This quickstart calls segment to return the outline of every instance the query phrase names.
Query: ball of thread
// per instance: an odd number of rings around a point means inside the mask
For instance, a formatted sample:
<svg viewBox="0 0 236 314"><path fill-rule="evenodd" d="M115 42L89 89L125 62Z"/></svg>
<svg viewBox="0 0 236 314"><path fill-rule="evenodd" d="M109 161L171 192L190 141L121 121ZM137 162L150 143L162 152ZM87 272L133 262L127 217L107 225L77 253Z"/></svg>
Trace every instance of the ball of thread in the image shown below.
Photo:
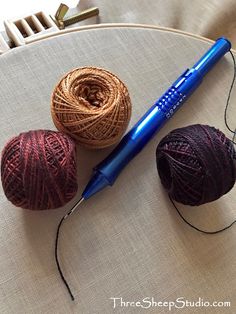
<svg viewBox="0 0 236 314"><path fill-rule="evenodd" d="M115 75L108 71L100 68L92 67L84 67L73 70L63 77L54 89L51 100L51 112L54 123L58 130L66 133L75 139L77 143L89 148L103 148L114 144L119 141L126 129L130 120L131 112L131 100L127 89L123 82Z"/></svg>
<svg viewBox="0 0 236 314"><path fill-rule="evenodd" d="M8 142L2 152L1 167L1 176L3 189L8 199L16 206L27 209L38 210L43 210L57 208L64 205L74 197L77 191L77 180L76 151L74 141L66 135L59 132L44 130L36 130L19 134Z"/></svg>
<svg viewBox="0 0 236 314"><path fill-rule="evenodd" d="M157 169L162 183L167 190L171 198L181 203L188 205L199 205L216 200L231 190L234 185L236 178L236 154L232 142L219 130L211 126L198 124L176 129L162 139L157 147L156 154Z"/></svg>

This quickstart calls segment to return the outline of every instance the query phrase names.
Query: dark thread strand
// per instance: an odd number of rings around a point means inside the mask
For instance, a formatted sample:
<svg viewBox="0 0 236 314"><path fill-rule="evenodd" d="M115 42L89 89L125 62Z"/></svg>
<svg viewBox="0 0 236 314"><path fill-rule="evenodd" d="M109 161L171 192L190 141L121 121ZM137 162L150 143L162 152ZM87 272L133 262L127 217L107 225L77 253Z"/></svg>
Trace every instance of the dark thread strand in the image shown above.
<svg viewBox="0 0 236 314"><path fill-rule="evenodd" d="M229 105L230 100L233 87L234 87L236 76L236 65L235 58L231 50L229 51L231 55L233 61L234 71L232 82L230 87L228 95L224 112L224 121L227 128L230 132L234 134L234 136L232 141L235 145L236 143L235 141L234 141L236 129L234 130L230 128L227 119L227 112Z"/></svg>
<svg viewBox="0 0 236 314"><path fill-rule="evenodd" d="M65 277L61 268L60 263L58 257L58 247L60 231L61 227L63 223L69 216L73 214L73 213L83 201L84 199L85 198L81 198L68 212L68 213L63 216L58 225L57 230L55 244L55 259L58 271L63 282L69 293L72 300L73 301L75 300L74 295L73 295L70 287Z"/></svg>
<svg viewBox="0 0 236 314"><path fill-rule="evenodd" d="M66 218L65 217L67 216L64 216L60 221L57 228L56 238L55 245L55 257L57 268L59 272L61 278L68 291L68 292L70 295L73 302L75 298L74 297L67 281L62 271L58 257L58 245L60 230L61 227L63 222Z"/></svg>
<svg viewBox="0 0 236 314"><path fill-rule="evenodd" d="M228 229L235 223L236 223L236 220L235 220L231 223L225 227L221 229L214 231L209 231L203 230L193 225L193 224L186 220L186 219L182 214L178 208L175 204L173 200L170 195L168 195L171 202L179 215L184 222L192 228L202 233L207 234L216 234L224 231Z"/></svg>

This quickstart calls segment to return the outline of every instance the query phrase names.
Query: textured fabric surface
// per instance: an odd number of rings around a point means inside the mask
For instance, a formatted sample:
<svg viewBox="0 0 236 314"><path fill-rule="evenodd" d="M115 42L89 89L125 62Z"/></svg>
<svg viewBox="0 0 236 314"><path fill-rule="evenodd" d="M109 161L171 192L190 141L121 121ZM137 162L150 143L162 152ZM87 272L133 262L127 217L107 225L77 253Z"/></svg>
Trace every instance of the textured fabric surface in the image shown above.
<svg viewBox="0 0 236 314"><path fill-rule="evenodd" d="M183 223L170 203L157 174L155 159L156 147L161 138L173 129L195 123L210 124L228 134L223 122L223 112L233 73L232 61L229 53L214 68L194 94L123 172L113 187L105 190L82 204L79 210L63 225L59 253L65 276L69 280L76 298L74 304L70 299L58 275L53 255L56 228L59 220L75 200L61 209L41 212L33 212L14 207L6 198L0 187L0 313L62 313L102 314L121 313L169 313L167 308L153 308L149 309L118 307L114 310L111 297L122 297L124 301L137 301L151 296L157 301L175 301L179 296L195 302L199 297L209 301L231 301L231 308L213 308L172 310L173 313L236 313L236 227L216 236L204 235L196 232ZM96 66L104 68L116 74L128 87L133 107L130 128L137 120L185 69L195 63L211 44L193 37L156 29L118 27L77 32L43 41L25 47L17 48L0 57L0 92L1 96L0 115L1 134L0 145L1 150L8 139L18 133L32 129L55 129L50 114L50 97L53 89L61 77L71 69L83 66ZM179 206L186 218L199 227L210 230L220 228L235 219L236 188L219 200L200 207ZM79 196L90 176L92 167L102 160L110 150L92 151L78 148L78 172ZM236 92L234 90L229 110L229 123L233 128L236 124Z"/></svg>
<svg viewBox="0 0 236 314"><path fill-rule="evenodd" d="M99 18L92 18L82 22L79 24L104 23L142 23L152 25L152 24L160 26L169 27L201 35L208 38L215 39L223 35L229 38L236 48L236 2L233 0L199 0L195 1L187 0L123 0L116 1L104 0L81 0L79 4L79 9L85 9L92 6L98 6L100 10Z"/></svg>

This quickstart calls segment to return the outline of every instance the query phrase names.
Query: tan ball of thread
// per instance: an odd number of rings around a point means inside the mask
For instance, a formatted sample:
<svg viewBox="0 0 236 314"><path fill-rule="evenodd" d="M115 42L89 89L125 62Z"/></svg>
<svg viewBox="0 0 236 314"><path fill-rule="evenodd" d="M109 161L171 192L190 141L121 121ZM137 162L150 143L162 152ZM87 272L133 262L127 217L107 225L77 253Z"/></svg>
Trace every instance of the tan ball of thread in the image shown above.
<svg viewBox="0 0 236 314"><path fill-rule="evenodd" d="M52 118L57 129L68 134L75 139L77 143L88 148L104 148L114 144L120 140L126 129L130 120L131 112L131 100L127 89L123 82L115 75L108 71L101 68L93 67L84 67L82 68L74 69L63 77L54 89L51 100L51 110Z"/></svg>

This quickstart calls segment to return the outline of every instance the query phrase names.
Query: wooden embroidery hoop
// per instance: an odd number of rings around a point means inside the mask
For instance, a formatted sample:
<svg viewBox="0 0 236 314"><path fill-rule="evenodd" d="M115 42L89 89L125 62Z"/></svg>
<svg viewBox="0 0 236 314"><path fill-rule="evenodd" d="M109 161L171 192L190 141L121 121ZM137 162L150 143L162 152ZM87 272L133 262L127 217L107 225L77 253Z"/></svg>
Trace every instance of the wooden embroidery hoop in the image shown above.
<svg viewBox="0 0 236 314"><path fill-rule="evenodd" d="M233 71L230 56L226 56L203 81L202 85L183 107L133 162L127 168L112 188L103 192L83 205L80 210L65 226L60 248L60 255L78 302L72 306L57 274L52 253L56 226L61 215L69 209L71 204L60 210L34 213L15 208L5 198L1 189L0 219L2 226L0 233L2 240L0 271L3 275L1 286L4 298L0 308L15 311L21 307L25 312L30 305L33 310L70 313L76 312L81 313L112 313L112 297L123 297L125 301L140 300L147 296L163 301L183 297L191 301L201 298L211 301L233 300L236 291L234 278L236 243L233 229L218 236L201 235L184 225L173 209L159 181L155 167L155 148L160 139L172 129L197 122L213 125L227 134L223 121L223 111ZM71 29L37 39L34 43L11 50L0 57L2 105L0 110L2 132L1 149L10 136L31 128L54 128L49 113L50 90L68 69L88 64L102 66L116 73L128 85L134 107L130 127L145 111L187 67L192 65L213 41L198 36L170 29L144 25L110 24ZM181 207L186 217L197 225L208 229L220 227L234 218L235 193L231 193L220 200L197 208ZM96 153L78 148L79 184L82 190L90 175L92 167L106 155L109 150ZM236 109L230 108L231 123Z"/></svg>

